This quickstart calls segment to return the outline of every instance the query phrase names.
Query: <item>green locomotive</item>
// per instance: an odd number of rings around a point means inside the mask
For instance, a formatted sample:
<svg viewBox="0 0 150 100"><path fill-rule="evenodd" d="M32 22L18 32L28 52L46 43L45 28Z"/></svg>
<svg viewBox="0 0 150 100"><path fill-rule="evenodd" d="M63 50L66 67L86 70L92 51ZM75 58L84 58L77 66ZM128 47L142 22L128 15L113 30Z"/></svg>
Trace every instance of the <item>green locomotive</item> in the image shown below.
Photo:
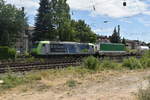
<svg viewBox="0 0 150 100"><path fill-rule="evenodd" d="M125 54L126 52L126 46L124 44L116 43L99 43L96 45L96 49L97 53L101 55L102 54Z"/></svg>

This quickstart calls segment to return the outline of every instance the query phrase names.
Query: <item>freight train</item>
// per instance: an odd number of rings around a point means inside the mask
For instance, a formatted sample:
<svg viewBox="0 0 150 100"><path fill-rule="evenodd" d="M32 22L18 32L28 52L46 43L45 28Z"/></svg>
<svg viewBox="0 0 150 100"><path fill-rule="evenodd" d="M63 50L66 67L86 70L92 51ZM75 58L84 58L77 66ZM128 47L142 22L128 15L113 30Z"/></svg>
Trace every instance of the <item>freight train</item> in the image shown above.
<svg viewBox="0 0 150 100"><path fill-rule="evenodd" d="M76 56L80 55L84 56L89 55L97 55L114 54L125 54L126 52L126 48L124 44L108 43L99 43L95 44L89 43L70 42L64 42L48 41L40 41L34 44L32 49L31 54L35 56L64 56L68 55L68 56L72 55L76 55Z"/></svg>

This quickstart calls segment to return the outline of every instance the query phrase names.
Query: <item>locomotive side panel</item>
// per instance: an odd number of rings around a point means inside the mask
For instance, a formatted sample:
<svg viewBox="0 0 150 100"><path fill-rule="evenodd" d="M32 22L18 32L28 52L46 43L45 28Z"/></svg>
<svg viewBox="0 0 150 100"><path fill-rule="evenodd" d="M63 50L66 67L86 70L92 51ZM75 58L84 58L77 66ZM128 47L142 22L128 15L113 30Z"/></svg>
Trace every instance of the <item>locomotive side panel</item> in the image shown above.
<svg viewBox="0 0 150 100"><path fill-rule="evenodd" d="M123 56L126 52L126 48L124 44L114 43L99 43L97 46L97 51L98 49L97 53L98 51L99 55L122 55L123 53Z"/></svg>

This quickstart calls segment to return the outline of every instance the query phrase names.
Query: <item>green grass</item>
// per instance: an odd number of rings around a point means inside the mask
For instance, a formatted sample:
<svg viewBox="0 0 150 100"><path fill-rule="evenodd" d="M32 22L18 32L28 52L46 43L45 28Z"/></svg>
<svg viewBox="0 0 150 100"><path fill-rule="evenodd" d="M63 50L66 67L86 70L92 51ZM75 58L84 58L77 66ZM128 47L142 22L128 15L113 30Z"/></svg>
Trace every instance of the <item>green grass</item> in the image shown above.
<svg viewBox="0 0 150 100"><path fill-rule="evenodd" d="M85 60L84 58L83 67L84 67L90 70L100 71L106 69L120 69L121 67L121 65L120 64L115 62L116 61L110 61L112 60L105 59L102 61L99 60L99 59L92 56L89 57L88 56Z"/></svg>
<svg viewBox="0 0 150 100"><path fill-rule="evenodd" d="M107 59L106 59L102 61L101 61L100 65L100 69L109 69L107 70L112 69L120 69L121 67L121 65L120 64L115 62L116 61L111 61Z"/></svg>
<svg viewBox="0 0 150 100"><path fill-rule="evenodd" d="M4 82L4 83L0 85L0 90L8 89L17 87L17 86L25 84L35 82L33 81L41 80L41 76L34 74L30 74L23 76L25 75L18 74L18 75L14 73L8 73L0 77L0 80L3 80Z"/></svg>
<svg viewBox="0 0 150 100"><path fill-rule="evenodd" d="M21 84L26 83L26 79L24 77L20 77L14 74L9 74L11 73L7 74L2 77L0 77L0 80L3 80L4 82L0 87L0 89L4 89L13 88Z"/></svg>

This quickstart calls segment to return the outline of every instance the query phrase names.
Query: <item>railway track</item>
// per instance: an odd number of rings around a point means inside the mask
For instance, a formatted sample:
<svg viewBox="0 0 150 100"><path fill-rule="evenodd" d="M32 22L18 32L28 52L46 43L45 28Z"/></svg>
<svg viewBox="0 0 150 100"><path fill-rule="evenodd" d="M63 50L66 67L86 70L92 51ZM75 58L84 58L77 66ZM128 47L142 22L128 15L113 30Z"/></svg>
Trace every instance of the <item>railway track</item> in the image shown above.
<svg viewBox="0 0 150 100"><path fill-rule="evenodd" d="M27 71L36 70L47 69L51 69L64 68L70 66L77 66L81 65L82 62L84 57L74 57L68 58L62 57L64 58L51 58L47 60L44 62L37 61L35 62L26 62L22 63L16 62L6 63L0 64L0 73L4 73L9 71L11 70L13 72L20 72ZM110 59L108 60L113 60L118 62L122 62L124 58L128 58L133 57L139 58L142 56L102 56L98 57L100 59L98 60Z"/></svg>
<svg viewBox="0 0 150 100"><path fill-rule="evenodd" d="M62 63L26 63L22 64L24 63L20 64L19 63L15 64L15 63L11 65L0 65L0 73L4 73L9 71L16 72L21 72L34 70L49 69L57 69L64 68L70 66L78 66L82 63L78 62L64 62Z"/></svg>

